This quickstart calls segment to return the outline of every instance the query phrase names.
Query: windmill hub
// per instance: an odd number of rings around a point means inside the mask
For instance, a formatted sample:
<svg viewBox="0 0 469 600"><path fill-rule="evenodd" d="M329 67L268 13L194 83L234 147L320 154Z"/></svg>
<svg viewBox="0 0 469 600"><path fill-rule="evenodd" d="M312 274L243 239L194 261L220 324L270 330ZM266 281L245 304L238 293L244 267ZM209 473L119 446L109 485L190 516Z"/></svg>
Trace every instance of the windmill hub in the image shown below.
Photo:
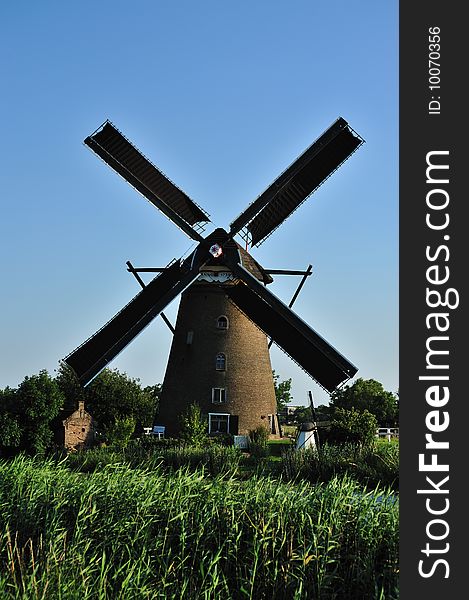
<svg viewBox="0 0 469 600"><path fill-rule="evenodd" d="M197 402L207 417L209 433L244 433L267 422L272 433L278 433L275 395L266 334L322 387L331 392L355 375L358 369L300 318L289 308L266 288L273 278L247 251L248 246L259 246L363 143L363 139L340 117L230 224L229 230L218 228L203 238L204 225L210 221L208 214L172 182L108 121L85 139L85 143L101 158L198 245L188 258L173 261L147 285L138 279L144 289L95 334L64 359L86 386L159 314L167 321L162 310L180 294L181 300L170 355L163 385L158 422L166 426L169 433L177 433L180 415L190 403ZM246 250L234 241L237 234L246 242Z"/></svg>
<svg viewBox="0 0 469 600"><path fill-rule="evenodd" d="M220 245L216 243L217 244L212 245L209 250L212 255L212 256L216 258L221 256L223 253L223 251Z"/></svg>

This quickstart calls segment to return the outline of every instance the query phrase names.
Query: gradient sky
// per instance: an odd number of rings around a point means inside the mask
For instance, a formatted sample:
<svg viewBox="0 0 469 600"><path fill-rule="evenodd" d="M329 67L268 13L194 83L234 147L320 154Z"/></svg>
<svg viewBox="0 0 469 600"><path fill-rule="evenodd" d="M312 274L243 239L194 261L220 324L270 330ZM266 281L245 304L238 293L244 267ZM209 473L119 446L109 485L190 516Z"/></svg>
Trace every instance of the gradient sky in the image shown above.
<svg viewBox="0 0 469 600"><path fill-rule="evenodd" d="M0 174L2 285L0 323L0 387L15 386L25 377L46 368L52 375L62 359L108 320L140 290L136 281L126 270L127 259L137 266L162 266L190 251L194 243L86 148L82 140L108 118L172 180L211 215L212 225L225 227L339 116L344 117L367 142L260 247L251 253L267 268L305 269L310 262L314 269L294 307L298 314L359 368L357 377L378 379L388 391L398 391L398 3L371 1L206 1L110 0L74 2L21 0L0 6L1 120ZM162 382L172 335L159 317L111 365L148 385ZM306 404L308 390L312 390L317 404L328 402L328 395L276 347L272 348L272 365L282 378L293 378L294 404ZM269 288L288 304L300 279L279 276ZM179 301L174 301L165 312L174 323Z"/></svg>

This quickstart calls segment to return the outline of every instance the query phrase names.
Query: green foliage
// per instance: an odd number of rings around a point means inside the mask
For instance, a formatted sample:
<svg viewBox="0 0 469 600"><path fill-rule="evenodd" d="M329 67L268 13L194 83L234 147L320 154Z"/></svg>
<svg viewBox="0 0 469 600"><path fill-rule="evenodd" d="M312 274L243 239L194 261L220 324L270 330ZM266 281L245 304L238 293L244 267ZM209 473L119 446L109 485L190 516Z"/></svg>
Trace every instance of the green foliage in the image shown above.
<svg viewBox="0 0 469 600"><path fill-rule="evenodd" d="M56 382L64 397L64 409L71 412L75 411L79 401L86 401L87 400L85 388L80 383L76 375L69 365L62 361L59 366L58 372L56 378Z"/></svg>
<svg viewBox="0 0 469 600"><path fill-rule="evenodd" d="M331 420L333 411L328 405L321 404L315 408L314 413L310 406L306 406L297 408L293 416L294 421L297 423L328 421Z"/></svg>
<svg viewBox="0 0 469 600"><path fill-rule="evenodd" d="M86 408L97 421L101 438L120 447L125 446L132 435L143 431L143 427L152 425L161 389L159 384L142 389L137 380L130 378L125 374L105 369L89 387L85 388L80 384L74 372L66 363L62 362L54 379L44 370L37 375L26 377L17 389L6 388L0 391L0 450L11 454L14 448L32 453L43 453L53 446L53 426L60 426L56 419L62 409L69 413L77 409L79 401L84 401Z"/></svg>
<svg viewBox="0 0 469 600"><path fill-rule="evenodd" d="M368 492L348 478L334 479L327 484L311 485L307 482L285 483L255 476L244 482L224 476L207 478L201 470L190 472L182 470L169 474L157 470L150 472L120 464L113 464L85 476L67 469L65 461L57 464L18 457L15 461L0 461L0 589L2 599L35 598L65 598L69 600L176 598L191 600L206 598L296 599L347 600L382 598L393 600L398 597L398 502L385 490Z"/></svg>
<svg viewBox="0 0 469 600"><path fill-rule="evenodd" d="M125 448L128 444L135 429L135 419L131 415L126 417L120 417L106 426L104 430L104 436L109 444L118 448Z"/></svg>
<svg viewBox="0 0 469 600"><path fill-rule="evenodd" d="M16 404L16 390L11 388L7 386L4 390L0 389L0 412L15 412Z"/></svg>
<svg viewBox="0 0 469 600"><path fill-rule="evenodd" d="M353 385L347 385L332 393L330 405L334 414L336 409L340 408L349 410L354 409L361 411L367 410L377 418L378 426L385 427L396 426L398 422L398 396L390 392L384 390L383 385L377 381L372 379L366 380L358 378Z"/></svg>
<svg viewBox="0 0 469 600"><path fill-rule="evenodd" d="M398 491L399 479L399 442L383 442L376 439L372 444L366 445L347 443L339 445L323 444L318 448L307 448L303 450L291 450L283 453L281 467L282 478L289 480L306 479L312 483L326 482L337 476L347 476L371 489L378 487L389 487Z"/></svg>
<svg viewBox="0 0 469 600"><path fill-rule="evenodd" d="M143 390L145 394L152 398L154 409L154 414L157 414L159 406L162 388L162 384L156 384L151 386L146 386Z"/></svg>
<svg viewBox="0 0 469 600"><path fill-rule="evenodd" d="M16 393L16 399L18 410L25 418L25 424L33 426L36 422L48 422L57 416L64 403L64 398L55 380L50 377L46 370L41 370L38 375L27 376L19 386Z"/></svg>
<svg viewBox="0 0 469 600"><path fill-rule="evenodd" d="M267 446L269 438L269 431L267 427L261 425L252 430L249 431L249 437L251 441L263 446Z"/></svg>
<svg viewBox="0 0 469 600"><path fill-rule="evenodd" d="M170 473L180 469L187 471L192 471L203 468L205 474L213 476L222 474L232 476L237 473L242 455L238 449L233 447L225 447L215 443L209 444L199 448L185 444L181 444L180 440L168 439L158 440L147 436L143 438L131 440L125 448L109 447L103 447L80 451L68 455L65 464L71 469L78 472L88 473L101 470L107 465L126 464L135 468L140 468L144 466L147 471L156 471Z"/></svg>
<svg viewBox="0 0 469 600"><path fill-rule="evenodd" d="M86 408L98 423L98 427L104 432L114 431L115 424L119 422L124 423L125 418L127 425L133 420L135 430L139 432L143 430L143 427L152 425L155 412L155 399L153 394L142 389L137 380L131 378L124 373L114 370L104 369L86 390Z"/></svg>
<svg viewBox="0 0 469 600"><path fill-rule="evenodd" d="M312 411L310 407L301 407L296 409L293 415L293 421L297 423L301 423L312 422L314 421Z"/></svg>
<svg viewBox="0 0 469 600"><path fill-rule="evenodd" d="M0 419L2 434L0 445L5 448L16 448L32 454L43 454L53 444L53 433L51 427L51 423L57 416L63 405L64 398L57 384L46 371L42 370L37 375L27 376L15 390L8 388L1 393Z"/></svg>
<svg viewBox="0 0 469 600"><path fill-rule="evenodd" d="M21 426L15 416L8 412L0 412L0 448L17 448L20 444L23 433Z"/></svg>
<svg viewBox="0 0 469 600"><path fill-rule="evenodd" d="M134 433L141 433L144 426L151 426L158 405L161 388L161 384L146 386L143 390L138 381L129 377L124 373L107 369L103 370L89 387L83 388L73 371L66 363L61 363L57 378L57 382L66 399L66 407L70 410L74 410L80 400L85 401L86 408L97 422L102 437L110 444L114 444L120 447L124 447Z"/></svg>
<svg viewBox="0 0 469 600"><path fill-rule="evenodd" d="M291 389L291 385L292 381L291 378L283 381L278 382L280 377L273 369L272 374L273 376L275 393L277 401L277 412L280 412L286 408L288 404L292 401Z"/></svg>
<svg viewBox="0 0 469 600"><path fill-rule="evenodd" d="M280 457L288 450L292 449L293 445L293 441L288 438L283 438L281 439L277 439L269 440L268 445L268 452L269 456L274 457Z"/></svg>
<svg viewBox="0 0 469 600"><path fill-rule="evenodd" d="M19 418L18 414L15 414L16 408L16 391L8 387L3 390L0 389L0 454L11 454L14 448L19 448L23 434L23 430Z"/></svg>
<svg viewBox="0 0 469 600"><path fill-rule="evenodd" d="M315 412L316 414L316 418L318 422L331 420L331 416L333 411L329 405L321 404L316 407Z"/></svg>
<svg viewBox="0 0 469 600"><path fill-rule="evenodd" d="M340 408L336 408L334 412L334 417L329 431L328 440L335 443L371 444L374 440L376 431L378 424L375 416L365 409L360 411L353 408L350 410Z"/></svg>
<svg viewBox="0 0 469 600"><path fill-rule="evenodd" d="M200 447L207 443L208 437L207 421L203 418L200 407L197 403L192 403L180 417L181 429L180 436L186 443L196 447Z"/></svg>
<svg viewBox="0 0 469 600"><path fill-rule="evenodd" d="M249 430L249 451L251 455L256 458L263 458L269 455L268 439L269 441L269 430L264 426L261 425L253 430Z"/></svg>

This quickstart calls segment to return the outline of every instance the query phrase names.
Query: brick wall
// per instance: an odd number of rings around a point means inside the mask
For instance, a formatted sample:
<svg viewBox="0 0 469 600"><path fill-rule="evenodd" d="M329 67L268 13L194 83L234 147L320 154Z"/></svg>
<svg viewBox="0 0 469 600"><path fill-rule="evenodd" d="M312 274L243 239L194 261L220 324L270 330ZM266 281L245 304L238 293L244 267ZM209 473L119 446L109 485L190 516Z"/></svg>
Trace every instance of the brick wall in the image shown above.
<svg viewBox="0 0 469 600"><path fill-rule="evenodd" d="M276 414L276 402L271 365L266 336L228 300L222 287L207 283L198 283L193 285L182 295L171 349L161 395L160 408L156 423L166 426L166 436L176 435L179 430L179 418L190 403L197 402L204 413L227 413L238 417L238 433L244 434L260 425L269 426L268 415ZM212 404L212 388L226 388L226 403ZM216 371L216 357L219 352L226 355L226 371ZM229 325L226 330L217 328L217 318L222 315L227 317ZM187 343L190 331L192 336L191 344Z"/></svg>
<svg viewBox="0 0 469 600"><path fill-rule="evenodd" d="M63 433L64 446L68 451L90 446L94 441L95 437L93 420L90 414L85 411L84 406L84 402L79 402L79 406L77 410L73 412L70 416L63 421L64 435Z"/></svg>

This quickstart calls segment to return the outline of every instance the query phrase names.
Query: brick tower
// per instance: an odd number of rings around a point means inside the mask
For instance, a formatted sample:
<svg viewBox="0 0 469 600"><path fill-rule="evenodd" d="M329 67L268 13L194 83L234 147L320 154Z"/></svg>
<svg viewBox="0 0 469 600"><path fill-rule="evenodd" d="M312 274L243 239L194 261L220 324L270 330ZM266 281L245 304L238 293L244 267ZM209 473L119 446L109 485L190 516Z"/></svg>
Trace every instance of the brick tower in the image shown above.
<svg viewBox="0 0 469 600"><path fill-rule="evenodd" d="M198 280L182 295L173 340L163 384L159 411L156 422L166 427L166 436L178 435L180 427L180 417L191 403L197 403L208 422L209 434L223 433L245 434L259 426L267 427L273 436L279 433L274 385L267 339L264 333L245 316L226 296L226 287L234 285L234 278L226 266L211 264L204 266ZM252 257L238 246L244 267L261 282L269 283L273 280Z"/></svg>

